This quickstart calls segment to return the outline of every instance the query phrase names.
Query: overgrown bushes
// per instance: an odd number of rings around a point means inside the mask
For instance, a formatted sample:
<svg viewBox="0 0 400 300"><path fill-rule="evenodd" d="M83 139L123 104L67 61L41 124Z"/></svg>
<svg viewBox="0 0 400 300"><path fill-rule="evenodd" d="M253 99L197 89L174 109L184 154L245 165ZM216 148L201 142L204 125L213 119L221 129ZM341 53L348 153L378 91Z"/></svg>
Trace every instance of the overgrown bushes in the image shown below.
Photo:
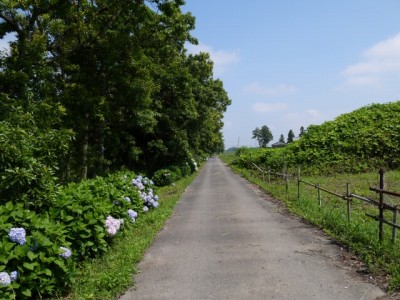
<svg viewBox="0 0 400 300"><path fill-rule="evenodd" d="M131 172L119 172L106 178L98 178L68 185L58 189L55 193L55 200L48 212L35 212L25 207L24 203L15 204L10 201L3 205L0 221L0 299L34 299L49 296L56 296L68 290L71 275L77 263L85 259L98 256L107 251L116 233L130 227L141 214L158 206L158 199L151 180L138 176Z"/></svg>
<svg viewBox="0 0 400 300"><path fill-rule="evenodd" d="M330 174L347 172L358 173L380 168L391 169L400 167L399 149L400 145L400 101L386 104L374 104L363 107L350 113L341 115L332 121L326 122L319 126L311 125L300 139L289 144L283 148L270 148L254 149L242 148L237 150L235 164L244 167L252 162L258 165L275 172L280 172L285 168L291 172L296 173L297 166L301 164L302 172L309 174Z"/></svg>

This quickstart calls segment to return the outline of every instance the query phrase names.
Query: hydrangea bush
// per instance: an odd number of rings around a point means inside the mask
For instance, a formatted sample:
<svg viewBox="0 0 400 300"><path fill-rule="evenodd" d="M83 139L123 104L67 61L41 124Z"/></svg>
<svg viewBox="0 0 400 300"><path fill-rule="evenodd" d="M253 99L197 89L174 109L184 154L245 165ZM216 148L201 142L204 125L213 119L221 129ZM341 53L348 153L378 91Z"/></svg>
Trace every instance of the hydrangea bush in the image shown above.
<svg viewBox="0 0 400 300"><path fill-rule="evenodd" d="M57 199L49 211L40 215L24 208L23 204L14 204L10 202L3 206L0 218L0 299L30 299L59 296L68 289L73 268L82 260L100 255L107 251L116 234L135 223L141 213L158 207L158 197L155 193L153 181L143 176L137 176L129 172L120 172L104 178L98 178L68 185L57 192Z"/></svg>
<svg viewBox="0 0 400 300"><path fill-rule="evenodd" d="M22 203L18 204L8 203L1 207L2 211L0 218L0 299L35 299L42 295L55 294L55 291L60 291L68 288L72 265L71 261L60 256L60 247L69 245L65 238L66 230L62 224L50 219L47 214L39 215L32 211L25 209Z"/></svg>

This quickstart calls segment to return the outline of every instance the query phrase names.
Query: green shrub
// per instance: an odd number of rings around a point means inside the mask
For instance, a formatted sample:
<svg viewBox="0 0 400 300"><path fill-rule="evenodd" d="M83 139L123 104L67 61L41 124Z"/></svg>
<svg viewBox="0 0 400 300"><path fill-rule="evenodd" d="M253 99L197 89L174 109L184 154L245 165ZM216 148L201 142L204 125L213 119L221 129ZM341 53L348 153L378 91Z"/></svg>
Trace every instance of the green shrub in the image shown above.
<svg viewBox="0 0 400 300"><path fill-rule="evenodd" d="M186 163L180 166L181 173L182 175L182 177L186 177L190 175L191 173L191 169L189 165L189 164Z"/></svg>
<svg viewBox="0 0 400 300"><path fill-rule="evenodd" d="M169 166L169 169L176 174L176 177L174 181L176 181L182 178L183 177L182 172L180 167L175 165L171 165L173 166Z"/></svg>
<svg viewBox="0 0 400 300"><path fill-rule="evenodd" d="M9 201L14 203L23 202L26 208L32 209L38 212L45 210L52 205L54 198L55 185L56 179L54 173L57 167L58 159L66 150L67 140L71 135L69 131L45 130L39 130L35 125L30 115L21 113L18 125L12 122L0 121L0 143L1 147L0 156L0 204L4 204Z"/></svg>
<svg viewBox="0 0 400 300"><path fill-rule="evenodd" d="M49 219L47 214L39 215L31 211L24 208L22 203L16 204L9 202L2 206L2 213L0 217L0 272L5 272L9 274L14 271L19 272L16 280L7 285L0 286L0 299L35 299L44 297L54 295L59 291L67 289L70 282L69 277L72 266L72 259L60 256L63 252L60 247L71 248L65 237L66 232L64 226ZM11 228L23 228L26 233L26 238L23 238L24 243L15 242L10 239L9 235Z"/></svg>
<svg viewBox="0 0 400 300"><path fill-rule="evenodd" d="M66 239L71 243L71 247L76 253L77 258L81 260L97 256L107 251L108 245L113 239L106 232L105 221L109 215L116 219L128 219L127 209L133 209L136 211L141 211L143 205L136 188L130 182L129 177L133 177L134 173L118 173L105 178L99 177L79 183L73 183L60 190L58 200L50 210L51 217L65 224L67 235ZM129 201L126 200L128 196Z"/></svg>
<svg viewBox="0 0 400 300"><path fill-rule="evenodd" d="M166 186L171 184L177 180L178 179L178 175L174 172L168 169L162 169L157 171L156 171L153 176L153 180L155 185L158 186Z"/></svg>

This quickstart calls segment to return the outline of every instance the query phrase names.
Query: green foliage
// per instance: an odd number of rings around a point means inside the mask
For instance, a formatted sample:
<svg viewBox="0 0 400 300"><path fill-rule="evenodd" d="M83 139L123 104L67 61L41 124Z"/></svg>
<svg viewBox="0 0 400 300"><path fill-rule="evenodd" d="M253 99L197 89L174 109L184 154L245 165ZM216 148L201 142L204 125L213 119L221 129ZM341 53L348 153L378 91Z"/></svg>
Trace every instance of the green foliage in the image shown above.
<svg viewBox="0 0 400 300"><path fill-rule="evenodd" d="M298 165L301 165L302 171L306 174L330 174L340 172L364 172L381 168L392 169L400 167L399 151L400 147L400 139L398 133L400 129L400 101L386 104L373 104L340 116L332 121L326 122L318 126L312 125L303 134L300 139L289 144L284 148L278 149L250 150L245 154L240 152L240 161L236 160L236 164L247 165L252 162L267 169L276 170L282 170L284 161L291 172L296 173Z"/></svg>
<svg viewBox="0 0 400 300"><path fill-rule="evenodd" d="M188 163L187 163L180 165L180 171L182 175L182 177L186 177L190 175L192 172L191 168Z"/></svg>
<svg viewBox="0 0 400 300"><path fill-rule="evenodd" d="M37 211L44 210L51 206L54 199L55 181L56 183L55 173L57 169L58 159L65 153L70 135L70 132L49 129L45 130L40 130L33 119L31 114L16 110L13 114L9 114L8 121L0 121L0 205L8 201L15 203L22 201L26 207Z"/></svg>
<svg viewBox="0 0 400 300"><path fill-rule="evenodd" d="M58 194L58 198L54 206L50 208L49 214L53 219L58 220L64 224L67 232L66 240L71 244L72 249L76 255L77 259L82 260L95 257L106 252L112 239L108 236L105 227L105 220L110 215L117 219L128 219L127 210L132 209L138 212L142 210L143 205L136 188L129 181L135 175L132 173L117 173L105 178L99 177L79 183L73 183L61 189ZM125 200L125 197L129 197L130 201Z"/></svg>
<svg viewBox="0 0 400 300"><path fill-rule="evenodd" d="M0 286L0 299L33 299L40 298L44 295L53 295L57 291L61 291L67 289L70 283L70 278L72 267L71 258L65 259L60 256L60 247L69 247L69 243L65 238L66 228L61 224L55 222L49 218L47 214L43 214L39 215L31 211L24 208L22 204L15 204L9 202L1 207L2 213L0 217L0 271L10 272L14 271L18 271L18 278L10 285L4 286ZM11 228L24 228L26 231L26 243L22 245L11 241L7 236Z"/></svg>
<svg viewBox="0 0 400 300"><path fill-rule="evenodd" d="M106 174L123 166L152 172L166 165L178 164L194 155L208 154L223 151L222 126L223 115L230 101L221 81L213 78L213 64L208 53L187 54L185 43L198 43L190 34L196 22L192 14L180 11L184 1L122 1L118 0L111 5L107 2L88 1L77 4L73 1L52 4L29 0L24 2L7 1L0 7L0 38L9 33L16 34L16 40L12 42L10 54L3 52L0 56L0 121L7 119L7 113L14 107L20 107L24 113L30 112L39 129L48 132L51 136L45 136L45 144L56 140L57 135L52 135L51 129L59 133L70 130L74 132L74 137L67 145L67 155L58 157L58 175L64 183Z"/></svg>
<svg viewBox="0 0 400 300"><path fill-rule="evenodd" d="M170 185L176 181L179 177L178 174L173 171L169 169L162 169L155 172L152 178L156 186L161 186L159 187Z"/></svg>
<svg viewBox="0 0 400 300"><path fill-rule="evenodd" d="M59 296L63 293L68 291L71 283L70 277L74 275L74 270L78 263L86 259L98 257L106 253L115 238L107 229L106 219L110 216L122 223L117 230L122 231L131 227L134 221L128 213L128 209L135 210L140 215L143 210L144 199L141 198L139 191L148 193L151 189L155 193L149 180L145 178L142 186L133 185L134 172L123 171L115 173L105 178L99 177L59 188L55 193L55 200L47 212L37 213L25 208L23 203L16 203L8 202L0 207L2 213L0 217L0 272L18 272L18 279L10 284L0 287L0 299L33 299L51 296ZM26 243L19 244L11 241L8 235L11 228L24 228L26 232ZM72 256L68 257L60 256L65 252L59 247L65 247L71 250Z"/></svg>

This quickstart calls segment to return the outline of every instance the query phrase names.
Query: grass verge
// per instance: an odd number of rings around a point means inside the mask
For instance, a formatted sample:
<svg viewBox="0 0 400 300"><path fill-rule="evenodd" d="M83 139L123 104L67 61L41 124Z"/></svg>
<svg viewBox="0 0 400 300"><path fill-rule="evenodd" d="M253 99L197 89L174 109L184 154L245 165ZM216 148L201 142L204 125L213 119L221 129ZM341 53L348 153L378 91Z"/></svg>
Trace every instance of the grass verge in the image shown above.
<svg viewBox="0 0 400 300"><path fill-rule="evenodd" d="M319 206L316 189L302 185L300 198L297 197L297 180L289 181L289 189L287 193L284 182L273 181L269 182L262 180L258 173L251 170L241 169L234 165L229 165L233 170L268 193L274 198L283 202L289 211L323 230L334 239L344 245L364 263L366 270L360 270L364 272L368 271L375 276L379 285L386 290L397 294L400 288L400 242L398 237L395 243L392 243L392 228L386 225L384 227L384 239L380 243L378 239L378 222L366 216L367 212L374 215L378 215L378 208L356 200L351 201L351 221L348 223L346 201L322 192L322 204ZM368 186L376 186L378 182L377 172L364 174L343 174L335 176L323 176L305 177L301 179L315 184L320 183L322 187L340 194L344 194L346 190L346 183L350 183L351 193L355 193L372 198L376 198L375 194L368 190ZM398 184L400 176L400 172L387 172L387 185L389 190L399 190ZM229 164L233 160L233 155L221 155L220 158ZM400 200L388 197L384 200L396 206ZM391 220L392 214L388 212L385 216L385 219Z"/></svg>
<svg viewBox="0 0 400 300"><path fill-rule="evenodd" d="M146 214L142 214L137 220L130 230L126 230L116 237L109 251L103 257L84 262L75 273L71 293L65 299L77 300L90 299L100 299L102 300L113 299L122 294L127 289L133 285L133 275L138 272L137 265L143 257L145 252L152 243L157 234L162 228L173 212L175 205L186 188L198 174L197 172L190 176L179 181L173 186L169 186L158 189L158 194L160 198L160 204L158 208Z"/></svg>

